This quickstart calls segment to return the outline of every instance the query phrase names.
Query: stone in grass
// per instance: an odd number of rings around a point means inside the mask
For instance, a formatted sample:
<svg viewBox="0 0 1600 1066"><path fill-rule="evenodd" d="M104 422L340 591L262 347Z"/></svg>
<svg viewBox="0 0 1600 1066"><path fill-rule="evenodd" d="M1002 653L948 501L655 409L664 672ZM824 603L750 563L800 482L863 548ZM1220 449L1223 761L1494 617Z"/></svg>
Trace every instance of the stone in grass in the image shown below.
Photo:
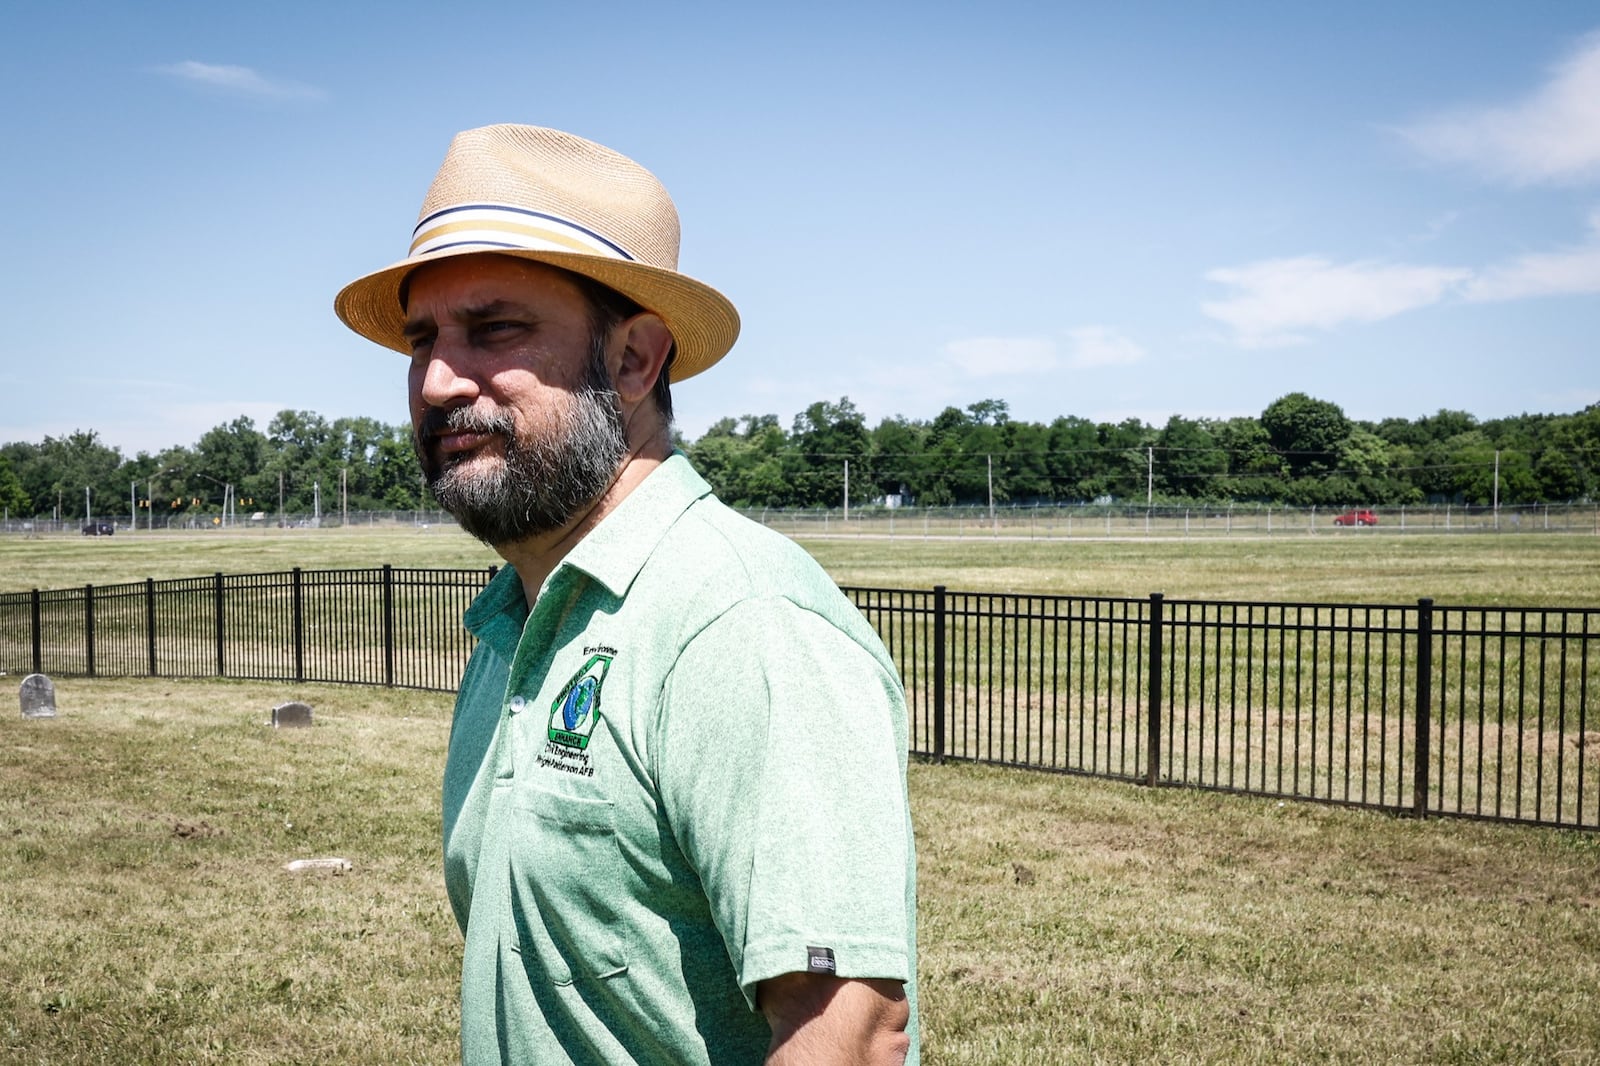
<svg viewBox="0 0 1600 1066"><path fill-rule="evenodd" d="M309 728L313 720L311 705L301 701L290 701L272 707L272 724L274 728Z"/></svg>
<svg viewBox="0 0 1600 1066"><path fill-rule="evenodd" d="M329 872L335 875L341 875L348 872L353 868L352 863L343 858L334 857L298 859L285 864L284 869L292 873L296 873L312 871L322 871Z"/></svg>
<svg viewBox="0 0 1600 1066"><path fill-rule="evenodd" d="M52 679L42 674L31 674L23 679L20 690L20 699L21 713L24 718L52 718L56 716L55 690Z"/></svg>

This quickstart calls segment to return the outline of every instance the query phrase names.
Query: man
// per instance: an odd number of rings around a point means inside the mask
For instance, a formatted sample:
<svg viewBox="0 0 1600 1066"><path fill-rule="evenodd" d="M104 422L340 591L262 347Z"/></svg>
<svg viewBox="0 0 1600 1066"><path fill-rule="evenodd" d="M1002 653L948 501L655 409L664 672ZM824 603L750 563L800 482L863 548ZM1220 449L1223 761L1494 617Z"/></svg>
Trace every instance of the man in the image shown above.
<svg viewBox="0 0 1600 1066"><path fill-rule="evenodd" d="M470 607L465 622L480 641L460 686L443 784L447 892L463 932L462 1053L467 1063L897 1063L917 1060L913 847L904 786L907 743L904 698L891 661L868 625L805 553L721 505L671 442L670 387L720 360L738 335L738 314L720 293L677 272L678 219L670 198L651 173L611 150L559 131L503 125L458 134L428 194L407 259L346 286L335 302L340 317L361 335L410 355L409 396L418 453L435 498L509 563Z"/></svg>

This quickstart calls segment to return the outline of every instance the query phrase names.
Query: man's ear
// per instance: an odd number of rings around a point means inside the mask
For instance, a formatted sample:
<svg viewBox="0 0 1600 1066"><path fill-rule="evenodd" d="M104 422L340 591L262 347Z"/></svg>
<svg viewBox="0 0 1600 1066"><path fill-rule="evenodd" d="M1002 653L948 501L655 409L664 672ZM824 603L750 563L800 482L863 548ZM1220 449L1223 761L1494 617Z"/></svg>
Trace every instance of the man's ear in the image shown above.
<svg viewBox="0 0 1600 1066"><path fill-rule="evenodd" d="M613 383L623 403L631 405L650 395L669 355L673 340L662 318L650 312L643 312L627 320L618 327L622 348L619 362L613 373Z"/></svg>

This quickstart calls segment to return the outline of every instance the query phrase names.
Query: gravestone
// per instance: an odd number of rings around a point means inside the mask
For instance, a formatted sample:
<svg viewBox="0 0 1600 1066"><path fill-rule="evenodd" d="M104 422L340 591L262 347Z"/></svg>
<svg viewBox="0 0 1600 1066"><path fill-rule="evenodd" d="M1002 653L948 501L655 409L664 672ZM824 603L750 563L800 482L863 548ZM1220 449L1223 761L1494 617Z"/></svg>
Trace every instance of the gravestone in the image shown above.
<svg viewBox="0 0 1600 1066"><path fill-rule="evenodd" d="M56 716L55 693L53 682L48 676L41 674L31 674L23 679L20 690L21 715L26 718L52 718Z"/></svg>
<svg viewBox="0 0 1600 1066"><path fill-rule="evenodd" d="M303 701L290 701L274 706L272 713L272 724L274 728L309 728L312 724L312 707Z"/></svg>

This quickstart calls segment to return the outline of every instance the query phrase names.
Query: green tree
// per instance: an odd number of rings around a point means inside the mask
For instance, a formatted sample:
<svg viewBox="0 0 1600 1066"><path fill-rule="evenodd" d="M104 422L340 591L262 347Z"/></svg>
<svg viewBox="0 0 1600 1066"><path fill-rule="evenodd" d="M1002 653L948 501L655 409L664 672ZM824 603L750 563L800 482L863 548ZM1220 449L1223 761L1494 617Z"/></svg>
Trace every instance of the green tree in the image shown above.
<svg viewBox="0 0 1600 1066"><path fill-rule="evenodd" d="M59 509L61 519L83 516L86 506L85 493L88 489L88 509L97 516L121 513L129 486L121 477L122 457L118 449L104 445L95 430L76 430L62 438L46 436L25 464L20 464L16 472L37 514L48 515Z"/></svg>
<svg viewBox="0 0 1600 1066"><path fill-rule="evenodd" d="M1564 450L1551 447L1542 452L1534 463L1534 475L1537 481L1539 497L1546 502L1565 502L1579 499L1585 492L1584 479L1580 470Z"/></svg>
<svg viewBox="0 0 1600 1066"><path fill-rule="evenodd" d="M1294 392L1277 399L1263 411L1260 421L1274 448L1282 455L1295 478L1322 476L1336 468L1340 448L1350 432L1351 424L1341 408L1332 402L1315 399L1302 392Z"/></svg>
<svg viewBox="0 0 1600 1066"><path fill-rule="evenodd" d="M874 494L874 487L868 462L869 440L863 417L847 396L837 403L815 402L795 417L791 433L788 470L796 489L797 503L803 506L839 507L844 501L845 462L855 472L850 484L851 503L864 502Z"/></svg>
<svg viewBox="0 0 1600 1066"><path fill-rule="evenodd" d="M1153 447L1156 433L1139 419L1130 417L1119 423L1099 423L1097 429L1100 447L1095 472L1087 486L1089 495L1093 498L1108 496L1115 499L1144 501L1147 495L1150 456L1148 450Z"/></svg>
<svg viewBox="0 0 1600 1066"><path fill-rule="evenodd" d="M9 460L4 454L0 454L0 507L7 513L14 516L28 514L30 502L20 480L12 468Z"/></svg>
<svg viewBox="0 0 1600 1066"><path fill-rule="evenodd" d="M919 502L922 481L926 473L924 450L927 433L926 425L897 416L883 419L870 435L870 459L873 479L879 492L884 495L909 495Z"/></svg>
<svg viewBox="0 0 1600 1066"><path fill-rule="evenodd" d="M1282 456L1275 450L1267 433L1256 418L1241 416L1210 424L1212 435L1217 444L1227 455L1228 463L1226 489L1228 498L1268 502L1282 499L1286 490L1285 477L1289 469Z"/></svg>
<svg viewBox="0 0 1600 1066"><path fill-rule="evenodd" d="M729 416L714 424L696 441L687 448L687 452L696 469L723 501L735 506L747 505L747 501L740 498L740 482L752 460L747 442L737 437L737 421Z"/></svg>
<svg viewBox="0 0 1600 1066"><path fill-rule="evenodd" d="M268 473L275 483L281 475L286 511L311 511L319 487L325 500L330 488L337 489L336 465L327 463L331 428L322 416L310 411L283 410L274 417L268 427L269 454Z"/></svg>
<svg viewBox="0 0 1600 1066"><path fill-rule="evenodd" d="M1153 454L1154 472L1158 488L1165 495L1193 498L1208 498L1225 495L1217 480L1228 471L1228 455L1218 444L1206 424L1173 414L1157 436Z"/></svg>
<svg viewBox="0 0 1600 1066"><path fill-rule="evenodd" d="M1102 462L1100 437L1096 425L1080 416L1057 417L1050 425L1046 435L1047 448L1046 473L1051 487L1050 495L1060 500L1087 500L1099 493L1091 484Z"/></svg>
<svg viewBox="0 0 1600 1066"><path fill-rule="evenodd" d="M925 442L923 482L919 492L920 501L931 506L946 506L960 502L973 502L970 477L966 469L969 459L965 451L966 436L970 421L968 414L955 407L946 407L930 424Z"/></svg>
<svg viewBox="0 0 1600 1066"><path fill-rule="evenodd" d="M1002 427L1006 445L1003 480L1008 499L1020 501L1048 501L1056 498L1050 467L1050 428L1037 423L1009 421Z"/></svg>
<svg viewBox="0 0 1600 1066"><path fill-rule="evenodd" d="M416 510L424 505L424 493L421 467L415 451L409 425L387 426L370 460L371 471L367 491L380 509L399 510Z"/></svg>

